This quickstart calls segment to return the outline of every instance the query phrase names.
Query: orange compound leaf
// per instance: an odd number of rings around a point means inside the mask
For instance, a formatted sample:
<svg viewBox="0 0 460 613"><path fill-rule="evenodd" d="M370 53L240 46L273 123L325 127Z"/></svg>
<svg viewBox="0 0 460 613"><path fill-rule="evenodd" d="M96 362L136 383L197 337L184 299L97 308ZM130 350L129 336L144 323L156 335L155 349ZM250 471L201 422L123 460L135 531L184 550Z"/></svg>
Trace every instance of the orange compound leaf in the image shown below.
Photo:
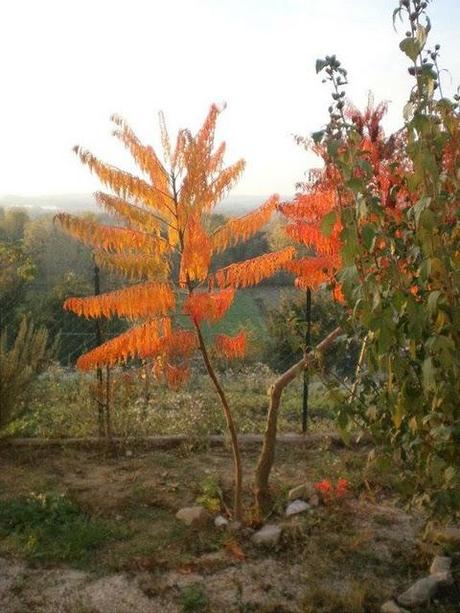
<svg viewBox="0 0 460 613"><path fill-rule="evenodd" d="M195 332L186 330L178 329L180 330L174 330L162 339L162 352L170 357L178 356L188 357L198 348L198 340Z"/></svg>
<svg viewBox="0 0 460 613"><path fill-rule="evenodd" d="M323 256L313 257L313 256L300 259L290 262L286 266L287 270L293 272L296 276L296 286L302 289L316 289L322 284L330 280L338 266L340 261L338 257L330 256Z"/></svg>
<svg viewBox="0 0 460 613"><path fill-rule="evenodd" d="M217 321L223 317L233 303L235 292L234 288L228 288L223 290L214 292L196 292L188 296L184 304L183 312L189 316L198 324L203 320L213 322Z"/></svg>
<svg viewBox="0 0 460 613"><path fill-rule="evenodd" d="M113 226L106 226L64 213L59 213L55 218L65 232L87 245L104 251L117 252L140 250L148 254L159 253L164 253L168 247L167 243L161 237L148 235L148 234L128 228Z"/></svg>
<svg viewBox="0 0 460 613"><path fill-rule="evenodd" d="M102 184L108 187L118 196L124 199L129 197L136 201L141 201L144 205L152 208L162 213L171 214L172 197L168 193L164 193L154 186L130 173L104 163L97 159L94 155L80 147L76 146L73 150L78 156L83 164L87 165L92 173L93 171L100 180Z"/></svg>
<svg viewBox="0 0 460 613"><path fill-rule="evenodd" d="M326 214L335 208L336 202L335 193L331 190L314 190L310 192L298 194L293 201L281 204L278 208L289 219L313 223L319 222Z"/></svg>
<svg viewBox="0 0 460 613"><path fill-rule="evenodd" d="M279 195L273 195L260 207L254 211L242 217L231 219L216 230L211 237L213 253L218 253L235 244L242 240L246 240L260 230L269 221L279 202Z"/></svg>
<svg viewBox="0 0 460 613"><path fill-rule="evenodd" d="M322 232L319 224L315 225L308 223L299 222L286 227L286 232L292 239L305 245L314 248L319 255L333 255L339 252L341 245L340 236L341 230L341 226L339 222L336 223L330 236L325 236Z"/></svg>
<svg viewBox="0 0 460 613"><path fill-rule="evenodd" d="M148 175L153 185L160 190L171 197L169 193L169 183L167 171L166 171L152 147L143 145L128 125L124 119L117 115L113 115L111 119L119 129L115 130L113 133L125 146L130 152L140 169Z"/></svg>
<svg viewBox="0 0 460 613"><path fill-rule="evenodd" d="M210 280L212 284L215 282L220 288L229 287L237 288L244 287L250 287L271 276L282 269L286 268L286 264L292 260L295 254L295 249L291 246L277 252L267 254L233 264L216 272Z"/></svg>
<svg viewBox="0 0 460 613"><path fill-rule="evenodd" d="M127 361L128 359L138 357L142 359L156 355L161 349L161 338L170 334L170 320L166 318L162 319L154 320L133 328L122 334L110 340L81 356L77 361L77 367L81 370L87 371L104 365L113 366L118 363Z"/></svg>
<svg viewBox="0 0 460 613"><path fill-rule="evenodd" d="M342 291L341 285L337 284L336 283L333 287L332 292L333 299L337 302L341 304L345 304L345 297Z"/></svg>
<svg viewBox="0 0 460 613"><path fill-rule="evenodd" d="M184 238L184 246L181 259L180 281L183 286L187 281L202 280L207 277L211 258L211 245L207 234L201 224L197 220L193 221L189 220L188 226Z"/></svg>
<svg viewBox="0 0 460 613"><path fill-rule="evenodd" d="M68 298L64 304L64 308L86 318L94 318L118 316L134 319L156 315L165 315L174 307L175 303L174 293L168 284L150 283L136 285L112 292L95 296L82 298Z"/></svg>
<svg viewBox="0 0 460 613"><path fill-rule="evenodd" d="M242 331L235 336L219 335L215 336L215 344L218 354L228 359L245 357L247 345L247 336L245 331Z"/></svg>
<svg viewBox="0 0 460 613"><path fill-rule="evenodd" d="M216 103L211 104L207 115L195 138L197 154L202 158L209 159L214 143L216 122L221 110Z"/></svg>
<svg viewBox="0 0 460 613"><path fill-rule="evenodd" d="M136 226L147 232L154 232L158 233L160 229L160 222L158 218L154 216L151 212L140 207L129 203L121 198L100 192L96 192L95 197L97 204L103 208L109 213L111 213L132 225Z"/></svg>
<svg viewBox="0 0 460 613"><path fill-rule="evenodd" d="M168 259L157 255L144 255L124 253L110 253L102 251L95 251L95 261L100 267L124 276L130 279L140 280L153 279L160 281L167 277L170 269Z"/></svg>

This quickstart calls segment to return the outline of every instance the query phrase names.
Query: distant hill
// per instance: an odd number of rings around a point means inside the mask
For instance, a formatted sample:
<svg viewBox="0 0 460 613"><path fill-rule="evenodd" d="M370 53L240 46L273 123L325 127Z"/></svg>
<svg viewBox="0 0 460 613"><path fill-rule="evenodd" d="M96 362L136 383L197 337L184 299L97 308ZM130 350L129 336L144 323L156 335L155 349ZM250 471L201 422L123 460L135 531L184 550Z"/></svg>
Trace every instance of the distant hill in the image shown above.
<svg viewBox="0 0 460 613"><path fill-rule="evenodd" d="M0 198L0 207L21 207L33 211L44 212L67 211L73 213L87 211L96 211L98 209L91 194L56 194L52 195L34 195L30 196L10 195L6 195Z"/></svg>
<svg viewBox="0 0 460 613"><path fill-rule="evenodd" d="M20 207L29 210L31 215L49 212L64 211L75 213L87 211L95 212L101 210L95 203L91 194L55 194L53 195L43 195L29 196L7 195L0 197L0 207ZM216 212L232 216L237 216L242 215L248 212L264 202L267 196L247 195L238 195L236 196L230 196L217 206Z"/></svg>

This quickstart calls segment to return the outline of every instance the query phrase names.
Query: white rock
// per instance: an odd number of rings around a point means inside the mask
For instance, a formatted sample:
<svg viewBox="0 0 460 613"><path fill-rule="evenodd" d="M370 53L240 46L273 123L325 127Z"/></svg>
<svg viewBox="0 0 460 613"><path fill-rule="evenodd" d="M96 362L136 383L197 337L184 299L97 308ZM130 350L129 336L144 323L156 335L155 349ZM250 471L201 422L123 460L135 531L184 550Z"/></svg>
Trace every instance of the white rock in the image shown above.
<svg viewBox="0 0 460 613"><path fill-rule="evenodd" d="M398 603L403 606L406 606L410 608L421 605L429 601L436 592L440 584L438 578L434 576L429 576L418 580L405 592L397 598Z"/></svg>
<svg viewBox="0 0 460 613"><path fill-rule="evenodd" d="M443 586L452 585L454 582L453 577L450 571L443 571L445 572L441 572L430 575L437 580L438 584Z"/></svg>
<svg viewBox="0 0 460 613"><path fill-rule="evenodd" d="M302 500L295 500L289 504L286 509L286 516L290 516L301 513L310 509L310 505Z"/></svg>
<svg viewBox="0 0 460 613"><path fill-rule="evenodd" d="M451 568L452 561L450 557L444 556L440 556L436 555L434 558L430 568L430 574L435 575L439 573L449 572Z"/></svg>
<svg viewBox="0 0 460 613"><path fill-rule="evenodd" d="M219 528L225 527L228 525L228 521L224 516L220 515L219 515L215 517L214 522L215 526Z"/></svg>
<svg viewBox="0 0 460 613"><path fill-rule="evenodd" d="M380 610L381 613L407 613L407 610L402 608L398 606L394 600L390 600L390 601L385 602L382 606Z"/></svg>
<svg viewBox="0 0 460 613"><path fill-rule="evenodd" d="M277 544L280 538L281 534L281 528L278 526L270 524L267 524L259 530L252 536L252 540L255 544L260 545L272 546Z"/></svg>
<svg viewBox="0 0 460 613"><path fill-rule="evenodd" d="M180 520L189 526L195 527L204 526L209 521L210 517L208 513L204 507L200 506L195 506L191 507L185 507L179 510L176 514L176 518Z"/></svg>
<svg viewBox="0 0 460 613"><path fill-rule="evenodd" d="M307 482L296 487L290 490L288 494L288 500L291 501L304 498L307 499L315 493L314 486L310 483Z"/></svg>

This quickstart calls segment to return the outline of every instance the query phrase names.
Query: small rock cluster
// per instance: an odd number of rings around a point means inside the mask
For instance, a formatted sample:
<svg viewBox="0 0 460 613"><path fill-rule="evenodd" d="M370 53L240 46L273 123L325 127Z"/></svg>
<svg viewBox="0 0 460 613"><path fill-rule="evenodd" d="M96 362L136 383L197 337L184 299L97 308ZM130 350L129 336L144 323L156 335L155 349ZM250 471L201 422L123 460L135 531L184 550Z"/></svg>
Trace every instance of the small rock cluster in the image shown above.
<svg viewBox="0 0 460 613"><path fill-rule="evenodd" d="M451 571L451 558L446 556L435 556L430 568L430 575L422 578L413 583L405 592L398 596L395 600L391 600L383 604L381 608L381 613L407 613L407 609L412 609L428 603L441 586L450 585L454 582Z"/></svg>
<svg viewBox="0 0 460 613"><path fill-rule="evenodd" d="M317 507L320 503L320 499L311 483L305 483L292 489L288 494L288 504L285 511L286 518L295 515L308 511L311 511L313 507ZM206 509L202 505L181 508L176 514L176 518L191 527L196 528L204 527L210 523L212 518ZM267 546L269 547L277 545L280 539L282 531L281 527L274 524L267 524L254 533L251 529L246 529L247 533L246 536L250 536L253 543L259 546ZM237 522L231 522L220 513L214 519L214 524L216 528L223 529L228 529L234 532L242 528L241 524Z"/></svg>

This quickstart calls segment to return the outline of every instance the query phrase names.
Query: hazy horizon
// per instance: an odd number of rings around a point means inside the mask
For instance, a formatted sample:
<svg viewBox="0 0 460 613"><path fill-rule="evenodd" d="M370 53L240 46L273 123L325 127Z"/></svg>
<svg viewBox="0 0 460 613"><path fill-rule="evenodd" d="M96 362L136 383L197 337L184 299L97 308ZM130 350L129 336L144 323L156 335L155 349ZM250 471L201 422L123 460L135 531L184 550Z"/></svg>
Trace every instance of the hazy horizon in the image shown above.
<svg viewBox="0 0 460 613"><path fill-rule="evenodd" d="M0 208L18 208L30 211L47 211L51 212L62 211L69 211L74 213L90 211L102 211L95 201L92 193L71 193L69 194L47 194L27 195L9 194L0 197ZM261 204L270 196L266 194L253 195L249 194L230 194L219 203L216 208L216 212L238 215L247 212ZM291 195L283 195L280 197L284 200L289 199Z"/></svg>

